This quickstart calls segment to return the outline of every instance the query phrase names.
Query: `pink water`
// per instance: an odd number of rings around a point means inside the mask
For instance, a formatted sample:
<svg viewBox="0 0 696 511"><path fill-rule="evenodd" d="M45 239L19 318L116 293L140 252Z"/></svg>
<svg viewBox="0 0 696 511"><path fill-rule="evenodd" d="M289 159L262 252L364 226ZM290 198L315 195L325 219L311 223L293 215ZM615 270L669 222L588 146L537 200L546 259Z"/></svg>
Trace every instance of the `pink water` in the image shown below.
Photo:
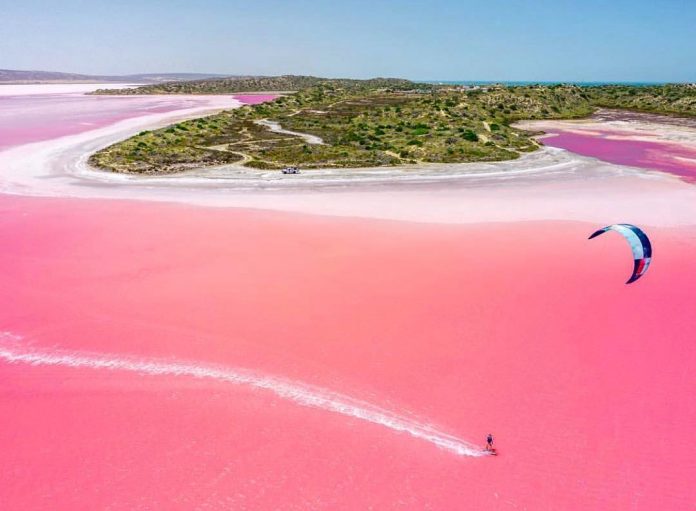
<svg viewBox="0 0 696 511"><path fill-rule="evenodd" d="M632 140L628 137L616 137L622 133L603 129L598 136L593 129L593 134L581 134L577 132L567 132L559 130L552 130L553 136L542 139L545 145L566 149L575 153L596 158L613 163L668 172L679 176L688 181L696 181L696 150L679 144L659 141Z"/></svg>
<svg viewBox="0 0 696 511"><path fill-rule="evenodd" d="M15 96L0 95L0 150L19 144L51 139L83 132L109 125L124 119L202 106L206 104L207 98L191 96L182 97L162 96L94 96L75 93L42 94ZM245 104L257 104L275 99L278 95L237 95L233 98Z"/></svg>
<svg viewBox="0 0 696 511"><path fill-rule="evenodd" d="M234 98L243 103L252 105L270 101L272 101L280 96L277 95L254 94L247 95L235 95Z"/></svg>
<svg viewBox="0 0 696 511"><path fill-rule="evenodd" d="M40 509L59 502L64 509L105 507L187 509L207 503L212 507L364 509L368 508L498 509L513 505L530 509L691 509L695 496L691 483L696 465L690 436L696 423L693 372L695 365L696 231L650 231L660 255L648 276L631 287L622 284L631 268L622 239L585 240L591 225L547 223L489 227L444 227L157 205L4 198L1 207L3 288L1 329L24 337L8 344L19 351L34 349L195 362L245 368L338 391L434 424L465 439L480 443L489 429L497 436L500 458L461 457L390 429L319 409L307 408L265 392L220 382L65 367L0 366L2 425L0 432L4 461L0 470L0 499L19 509Z"/></svg>
<svg viewBox="0 0 696 511"><path fill-rule="evenodd" d="M657 257L649 273L634 285L623 285L632 265L624 241L614 235L587 241L594 224L546 222L460 226L349 219L137 202L0 197L0 269L0 417L0 503L7 510L156 509L380 509L693 510L696 461L691 434L696 426L695 382L696 232L693 228L649 229ZM319 398L329 390L479 445L492 431L501 454L498 458L462 456L404 432L332 409L324 403L307 406L292 396L218 377L193 378L191 366L215 375L254 372L256 378L281 378ZM153 376L152 362L169 369Z"/></svg>
<svg viewBox="0 0 696 511"><path fill-rule="evenodd" d="M136 97L96 96L65 93L67 94L45 94L14 96L0 96L0 150L11 146L56 138L62 136L80 133L112 124L118 121L130 118L202 106L206 104L207 98L202 97L140 96Z"/></svg>

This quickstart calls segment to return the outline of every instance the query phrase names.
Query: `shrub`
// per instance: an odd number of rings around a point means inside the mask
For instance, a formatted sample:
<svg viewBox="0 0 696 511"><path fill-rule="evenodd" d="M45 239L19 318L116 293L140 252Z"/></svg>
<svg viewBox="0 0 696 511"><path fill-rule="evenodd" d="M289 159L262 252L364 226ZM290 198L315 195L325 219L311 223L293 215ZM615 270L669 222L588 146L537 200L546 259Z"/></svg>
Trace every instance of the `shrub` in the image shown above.
<svg viewBox="0 0 696 511"><path fill-rule="evenodd" d="M478 135L473 131L471 130L466 130L462 135L462 136L465 140L473 142L477 142L479 139Z"/></svg>

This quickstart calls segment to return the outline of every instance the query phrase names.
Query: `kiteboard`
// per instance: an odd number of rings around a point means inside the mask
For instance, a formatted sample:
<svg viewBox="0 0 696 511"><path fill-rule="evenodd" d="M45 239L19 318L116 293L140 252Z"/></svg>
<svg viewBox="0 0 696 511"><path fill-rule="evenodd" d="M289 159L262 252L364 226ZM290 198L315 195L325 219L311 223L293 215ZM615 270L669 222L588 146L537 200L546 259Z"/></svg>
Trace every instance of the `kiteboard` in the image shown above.
<svg viewBox="0 0 696 511"><path fill-rule="evenodd" d="M496 448L489 448L491 449L486 449L487 454L492 456L496 456L498 455L497 450Z"/></svg>

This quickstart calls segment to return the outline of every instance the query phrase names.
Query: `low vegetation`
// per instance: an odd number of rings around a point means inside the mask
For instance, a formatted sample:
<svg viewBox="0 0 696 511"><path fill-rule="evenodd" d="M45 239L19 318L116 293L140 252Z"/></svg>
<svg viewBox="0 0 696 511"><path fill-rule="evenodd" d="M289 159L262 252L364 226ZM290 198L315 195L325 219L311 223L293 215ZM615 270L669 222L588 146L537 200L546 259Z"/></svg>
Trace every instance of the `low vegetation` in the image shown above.
<svg viewBox="0 0 696 511"><path fill-rule="evenodd" d="M686 116L696 116L696 84L670 84L666 85L642 86L603 86L590 89L592 94L593 103L598 106L610 108L619 108L652 113L666 114Z"/></svg>
<svg viewBox="0 0 696 511"><path fill-rule="evenodd" d="M508 160L539 147L531 134L511 127L513 121L524 119L574 118L588 116L597 106L629 108L666 113L693 114L696 89L686 86L632 88L620 87L582 87L569 85L508 87L496 86L474 89L435 86L394 79L354 80L332 80L310 77L258 78L254 85L246 80L214 80L147 86L148 91L167 86L167 92L191 92L192 88L209 93L213 87L234 87L233 82L248 91L298 89L296 93L284 95L272 102L241 108L202 118L183 122L158 130L144 132L98 152L90 158L93 165L114 171L151 174L179 172L190 168L234 163L261 169L279 169L289 165L304 168L356 167L424 163L445 163ZM265 119L279 123L283 129L320 137L324 144L310 144L300 136L275 132L258 122Z"/></svg>
<svg viewBox="0 0 696 511"><path fill-rule="evenodd" d="M128 95L187 94L230 94L234 93L267 91L278 92L291 92L303 90L316 86L327 84L340 88L365 90L388 87L394 89L404 88L411 89L416 85L410 81L401 79L378 78L367 80L345 79L331 79L309 76L284 75L272 77L249 76L233 77L154 84L125 89L100 89L92 93L96 95ZM417 87L431 89L432 85L418 84Z"/></svg>

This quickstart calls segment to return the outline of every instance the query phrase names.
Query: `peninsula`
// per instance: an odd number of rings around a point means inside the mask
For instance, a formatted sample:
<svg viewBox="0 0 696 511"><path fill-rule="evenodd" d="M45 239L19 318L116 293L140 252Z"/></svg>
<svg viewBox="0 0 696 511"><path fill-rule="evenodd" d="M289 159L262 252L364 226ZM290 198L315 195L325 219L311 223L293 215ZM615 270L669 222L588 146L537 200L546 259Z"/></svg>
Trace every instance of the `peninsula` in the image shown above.
<svg viewBox="0 0 696 511"><path fill-rule="evenodd" d="M124 141L100 150L89 159L91 164L102 169L126 173L160 174L180 172L188 169L234 163L257 169L367 167L431 163L449 163L511 160L538 148L534 133L515 128L511 123L525 119L570 119L588 116L598 107L623 108L669 114L696 115L696 87L691 85L582 87L577 85L484 86L476 87L434 85L399 79L378 78L369 80L329 79L305 76L230 78L147 85L140 88L96 91L101 94L224 94L254 91L274 91L281 95L272 102L246 106L152 131L144 131Z"/></svg>

